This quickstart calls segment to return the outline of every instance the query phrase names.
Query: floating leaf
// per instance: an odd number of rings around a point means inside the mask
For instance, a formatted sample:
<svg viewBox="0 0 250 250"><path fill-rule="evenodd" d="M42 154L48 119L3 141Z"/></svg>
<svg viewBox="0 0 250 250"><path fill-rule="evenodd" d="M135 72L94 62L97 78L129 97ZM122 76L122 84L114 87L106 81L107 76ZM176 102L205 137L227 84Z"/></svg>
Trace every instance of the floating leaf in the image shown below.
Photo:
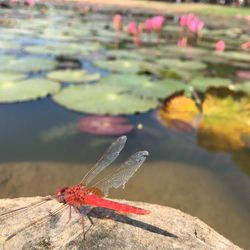
<svg viewBox="0 0 250 250"><path fill-rule="evenodd" d="M245 92L246 94L250 95L250 81L248 81L240 84L236 84L231 87L230 90L232 90L236 92L239 91Z"/></svg>
<svg viewBox="0 0 250 250"><path fill-rule="evenodd" d="M50 94L56 93L60 88L60 87L59 83L52 81L39 78L32 78L34 79L20 81L0 82L0 103L8 103L24 101L33 100L44 97Z"/></svg>
<svg viewBox="0 0 250 250"><path fill-rule="evenodd" d="M190 61L192 60L185 61L177 59L169 59L163 58L165 59L159 59L158 58L157 63L166 67L172 68L173 67L186 70L190 70L194 71L203 70L207 67L206 64L203 63L199 61Z"/></svg>
<svg viewBox="0 0 250 250"><path fill-rule="evenodd" d="M29 53L42 54L46 54L53 55L57 56L62 55L82 56L87 55L91 52L99 50L101 48L99 44L100 43L95 43L91 44L87 43L85 44L71 43L54 43L56 44L37 45L27 46L23 49Z"/></svg>
<svg viewBox="0 0 250 250"><path fill-rule="evenodd" d="M140 61L130 60L99 60L94 62L94 64L98 67L114 72L129 73L136 73L140 71L141 70Z"/></svg>
<svg viewBox="0 0 250 250"><path fill-rule="evenodd" d="M100 79L100 73L90 74L83 70L57 70L48 73L47 76L50 79L62 82L73 83L78 83L87 82L96 81Z"/></svg>
<svg viewBox="0 0 250 250"><path fill-rule="evenodd" d="M0 72L0 82L13 81L20 80L26 77L26 75L21 73L9 72Z"/></svg>
<svg viewBox="0 0 250 250"><path fill-rule="evenodd" d="M16 50L20 48L21 46L19 44L9 41L0 41L0 49L3 50Z"/></svg>
<svg viewBox="0 0 250 250"><path fill-rule="evenodd" d="M55 95L54 94L53 100L57 103L71 110L95 114L109 114L113 115L124 114L133 114L139 112L145 112L156 107L158 104L157 100L144 99L128 93L126 93L126 89L120 86L106 86L98 84L92 85L85 84L85 85L72 86L62 89L62 91Z"/></svg>
<svg viewBox="0 0 250 250"><path fill-rule="evenodd" d="M241 71L237 71L236 73L237 77L238 77L245 80L250 80L250 71L249 70L247 71L239 70Z"/></svg>
<svg viewBox="0 0 250 250"><path fill-rule="evenodd" d="M81 118L79 122L78 123L78 127L81 132L85 132L91 134L97 135L112 136L117 136L127 134L131 132L134 128L135 127L131 124L130 124L128 119L124 117L99 116L88 116Z"/></svg>
<svg viewBox="0 0 250 250"><path fill-rule="evenodd" d="M209 88L214 87L216 88L221 87L227 87L231 86L232 82L228 79L215 77L196 77L198 78L194 78L190 83L195 89L199 91L204 92Z"/></svg>
<svg viewBox="0 0 250 250"><path fill-rule="evenodd" d="M166 79L162 81L151 81L148 77L140 75L130 74L112 74L102 79L99 83L108 86L121 86L125 88L129 91L138 96L156 99L161 98L165 98L173 94L173 93L186 90L188 86L178 81L170 79Z"/></svg>
<svg viewBox="0 0 250 250"><path fill-rule="evenodd" d="M244 61L250 63L250 54L242 52L230 51L226 52L223 52L218 55L229 60L233 60Z"/></svg>
<svg viewBox="0 0 250 250"><path fill-rule="evenodd" d="M51 70L57 66L57 63L54 61L49 59L34 57L29 57L13 58L13 57L8 59L2 64L1 64L0 71L5 71L24 72L34 72ZM1 62L1 58L0 61Z"/></svg>
<svg viewBox="0 0 250 250"><path fill-rule="evenodd" d="M113 57L119 59L123 58L125 59L129 59L142 60L143 58L143 56L139 54L135 51L131 50L110 50L107 52L107 56L109 57Z"/></svg>

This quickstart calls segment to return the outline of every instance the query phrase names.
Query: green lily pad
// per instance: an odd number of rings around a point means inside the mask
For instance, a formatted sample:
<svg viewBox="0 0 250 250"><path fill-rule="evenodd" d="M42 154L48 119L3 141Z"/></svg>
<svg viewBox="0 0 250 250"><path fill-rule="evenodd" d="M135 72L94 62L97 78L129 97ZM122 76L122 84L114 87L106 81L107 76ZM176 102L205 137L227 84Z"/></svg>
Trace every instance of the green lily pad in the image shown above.
<svg viewBox="0 0 250 250"><path fill-rule="evenodd" d="M180 56L182 56L186 58L194 58L201 57L209 52L206 49L190 47L185 48L181 48L177 46L165 46L167 47L163 47L162 50L165 51L163 54L166 53L175 57Z"/></svg>
<svg viewBox="0 0 250 250"><path fill-rule="evenodd" d="M60 44L55 44L37 45L27 46L23 49L27 52L37 54L47 54L56 56L63 55L73 55L82 56L87 55L91 52L98 51L101 47L99 43L91 43L93 44L87 43L83 44L73 43L58 43Z"/></svg>
<svg viewBox="0 0 250 250"><path fill-rule="evenodd" d="M130 60L99 60L94 62L94 64L98 67L114 72L127 73L136 73L140 71L141 69L140 65L140 61Z"/></svg>
<svg viewBox="0 0 250 250"><path fill-rule="evenodd" d="M224 52L219 54L219 56L223 56L222 57L230 60L234 60L245 61L250 63L250 54L242 52L238 52L230 51L228 52Z"/></svg>
<svg viewBox="0 0 250 250"><path fill-rule="evenodd" d="M21 46L18 44L14 42L8 41L0 41L0 49L3 50L15 50L20 48Z"/></svg>
<svg viewBox="0 0 250 250"><path fill-rule="evenodd" d="M21 73L9 72L0 72L0 82L13 81L20 80L26 77L26 75Z"/></svg>
<svg viewBox="0 0 250 250"><path fill-rule="evenodd" d="M131 50L110 50L107 52L107 56L110 57L114 57L120 59L120 58L129 59L142 60L143 58L143 56L139 54L135 51Z"/></svg>
<svg viewBox="0 0 250 250"><path fill-rule="evenodd" d="M57 70L48 73L47 76L49 79L56 80L61 82L76 83L88 82L95 81L99 80L101 76L100 75L99 73L91 74L90 74L83 70Z"/></svg>
<svg viewBox="0 0 250 250"><path fill-rule="evenodd" d="M165 98L171 95L176 92L182 91L189 87L189 86L182 83L178 81L170 79L166 79L162 81L151 81L148 77L140 75L132 74L112 74L102 79L99 84L107 86L120 86L132 93L136 95L141 97L154 99Z"/></svg>
<svg viewBox="0 0 250 250"><path fill-rule="evenodd" d="M138 112L146 112L156 107L159 104L156 100L141 98L135 95L126 92L123 87L117 86L105 86L100 84L94 85L87 85L78 85L68 87L63 89L60 92L53 96L53 100L57 103L69 109L74 111L95 114L108 114L112 115L129 114L134 114Z"/></svg>
<svg viewBox="0 0 250 250"><path fill-rule="evenodd" d="M205 92L208 88L213 87L217 88L220 87L228 87L232 85L232 82L228 79L216 77L196 77L198 78L194 78L190 83L196 90L203 92Z"/></svg>
<svg viewBox="0 0 250 250"><path fill-rule="evenodd" d="M25 101L36 100L35 99L44 97L50 94L56 93L60 88L60 84L56 82L48 80L37 78L32 78L34 79L19 81L12 81L0 82L0 103L9 103Z"/></svg>
<svg viewBox="0 0 250 250"><path fill-rule="evenodd" d="M199 61L193 61L187 60L189 61L184 61L177 59L169 59L165 58L163 59L159 59L158 58L157 63L166 67L171 67L178 68L186 70L203 70L207 67L206 64Z"/></svg>
<svg viewBox="0 0 250 250"><path fill-rule="evenodd" d="M234 91L241 91L247 93L249 96L250 94L250 81L245 82L240 84L237 84L233 85L230 89Z"/></svg>
<svg viewBox="0 0 250 250"><path fill-rule="evenodd" d="M58 64L54 61L49 59L33 57L25 57L17 58L9 57L11 58L7 58L3 64L1 64L0 71L5 71L24 72L34 72L50 70L56 67L57 65ZM2 57L1 59L0 57L0 63L1 61Z"/></svg>

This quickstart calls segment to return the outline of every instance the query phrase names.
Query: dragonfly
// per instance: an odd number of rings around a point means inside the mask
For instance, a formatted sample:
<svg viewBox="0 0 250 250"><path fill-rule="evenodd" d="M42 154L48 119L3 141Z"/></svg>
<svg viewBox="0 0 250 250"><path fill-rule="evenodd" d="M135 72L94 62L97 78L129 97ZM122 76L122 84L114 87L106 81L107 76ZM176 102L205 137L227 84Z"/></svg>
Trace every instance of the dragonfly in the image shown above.
<svg viewBox="0 0 250 250"><path fill-rule="evenodd" d="M107 199L108 192L112 188L124 187L128 180L131 178L144 162L149 154L148 151L139 151L130 156L124 163L107 175L95 181L98 175L115 161L124 147L127 140L127 136L121 136L112 143L97 162L85 175L79 183L70 187L63 187L56 191L54 195L48 195L41 200L23 207L0 214L0 224L2 217L13 216L17 213L24 212L32 207L36 207L54 199L63 205L55 209L47 215L17 230L6 237L5 242L7 242L20 233L35 225L43 224L49 217L59 215L65 208L69 207L69 213L68 222L71 218L71 209L73 208L80 215L84 239L87 232L93 224L93 222L89 214L93 208L97 207L101 208L110 209L116 212L120 213L142 215L150 214L150 211L145 209ZM86 216L90 219L91 225L88 230L85 231L84 224L84 217Z"/></svg>

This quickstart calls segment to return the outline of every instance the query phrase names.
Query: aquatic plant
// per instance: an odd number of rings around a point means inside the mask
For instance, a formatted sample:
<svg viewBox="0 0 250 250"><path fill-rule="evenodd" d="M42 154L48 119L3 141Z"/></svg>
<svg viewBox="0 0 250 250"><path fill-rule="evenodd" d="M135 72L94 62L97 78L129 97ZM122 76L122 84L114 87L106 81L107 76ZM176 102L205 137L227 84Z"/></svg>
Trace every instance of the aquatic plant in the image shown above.
<svg viewBox="0 0 250 250"><path fill-rule="evenodd" d="M49 72L47 75L48 78L54 80L67 83L79 83L90 82L99 80L101 76L100 75L99 73L90 74L87 72L83 70L72 70L66 69L68 70L57 70Z"/></svg>
<svg viewBox="0 0 250 250"><path fill-rule="evenodd" d="M122 16L118 14L117 14L113 16L113 26L116 32L120 32L122 29Z"/></svg>
<svg viewBox="0 0 250 250"><path fill-rule="evenodd" d="M165 17L163 16L155 16L151 19L152 25L152 29L157 32L160 32L164 25L165 19Z"/></svg>
<svg viewBox="0 0 250 250"><path fill-rule="evenodd" d="M126 91L126 88L122 86L107 86L99 84L94 85L86 84L85 85L69 86L71 87L64 88L58 93L53 96L53 100L60 105L61 105L68 109L79 112L83 112L92 114L105 115L111 115L132 114L146 112L154 108L158 105L158 101L153 99L146 98L142 98Z"/></svg>
<svg viewBox="0 0 250 250"><path fill-rule="evenodd" d="M249 118L250 120L248 109L250 102L250 98L245 96L239 97L240 96L229 95L222 97L217 96L215 93L207 93L202 104L202 114L199 110L193 100L187 97L183 96L173 98L162 107L159 112L159 117L163 123L176 129L185 130L189 131L193 129L197 129L197 139L199 145L209 150L216 151L231 151L239 149L246 146L246 135L250 135L250 129L248 124Z"/></svg>
<svg viewBox="0 0 250 250"><path fill-rule="evenodd" d="M109 136L115 136L124 135L130 133L134 128L134 127L131 123L130 124L128 119L124 117L101 116L100 116L87 116L80 119L77 126L78 126L80 132L83 132L96 135Z"/></svg>
<svg viewBox="0 0 250 250"><path fill-rule="evenodd" d="M20 80L14 81L6 81L0 82L0 103L11 103L25 101L34 100L40 98L42 98L50 94L53 94L59 91L60 87L60 84L54 81L47 80L39 78L31 78L33 79L18 81Z"/></svg>
<svg viewBox="0 0 250 250"><path fill-rule="evenodd" d="M220 40L216 42L215 47L216 51L219 52L223 52L225 50L226 44L225 46L225 41L224 40Z"/></svg>

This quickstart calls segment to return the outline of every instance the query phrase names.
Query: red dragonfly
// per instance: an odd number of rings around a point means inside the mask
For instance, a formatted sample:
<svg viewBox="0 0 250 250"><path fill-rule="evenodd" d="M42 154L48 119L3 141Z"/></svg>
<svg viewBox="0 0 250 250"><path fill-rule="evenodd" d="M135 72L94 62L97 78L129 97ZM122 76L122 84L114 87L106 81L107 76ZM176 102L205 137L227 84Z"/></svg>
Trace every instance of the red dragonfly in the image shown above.
<svg viewBox="0 0 250 250"><path fill-rule="evenodd" d="M57 191L54 196L46 196L40 201L18 209L6 212L7 213L0 214L0 222L2 217L12 215L17 212L21 212L34 206L38 206L50 200L55 199L59 202L63 203L62 207L57 208L48 215L37 220L7 236L4 242L8 241L19 233L37 224L40 224L46 221L50 216L57 215L66 207L70 208L69 221L71 217L71 208L74 208L81 216L84 238L86 233L89 229L84 233L84 215L87 215L90 220L92 226L93 222L87 214L95 207L107 208L122 213L142 215L149 214L150 211L133 206L109 200L105 198L107 195L110 188L115 188L124 187L127 181L128 181L144 162L149 153L146 151L139 151L131 156L119 167L107 176L97 181L93 184L91 184L97 175L112 163L123 149L127 139L127 136L121 136L109 146L109 147L95 165L84 177L79 184L69 187L62 188ZM86 208L85 210L81 208Z"/></svg>

